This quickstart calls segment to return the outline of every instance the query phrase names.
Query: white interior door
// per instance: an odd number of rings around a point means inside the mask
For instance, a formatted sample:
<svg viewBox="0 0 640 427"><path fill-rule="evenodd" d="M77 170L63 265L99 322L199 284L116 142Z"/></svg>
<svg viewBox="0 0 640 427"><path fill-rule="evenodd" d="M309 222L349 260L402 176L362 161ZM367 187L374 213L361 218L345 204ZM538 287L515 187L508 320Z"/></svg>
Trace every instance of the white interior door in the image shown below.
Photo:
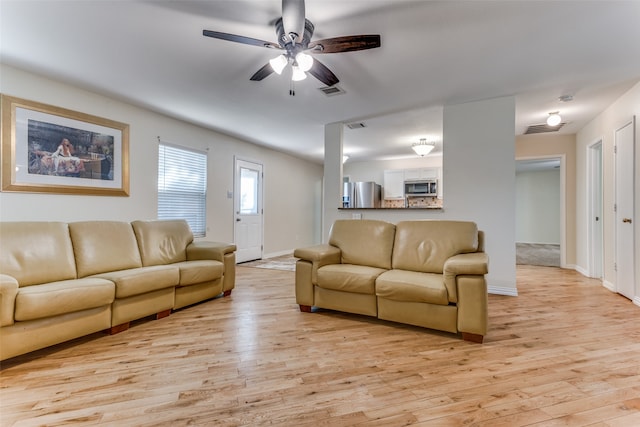
<svg viewBox="0 0 640 427"><path fill-rule="evenodd" d="M237 247L236 254L236 262L244 262L262 258L263 242L263 212L262 191L263 169L262 164L236 159L235 163L234 206L235 212L234 231L235 243Z"/></svg>
<svg viewBox="0 0 640 427"><path fill-rule="evenodd" d="M633 118L615 131L615 156L616 172L615 176L616 198L615 226L616 230L616 290L622 295L633 300L635 295L634 236L634 162L635 119Z"/></svg>

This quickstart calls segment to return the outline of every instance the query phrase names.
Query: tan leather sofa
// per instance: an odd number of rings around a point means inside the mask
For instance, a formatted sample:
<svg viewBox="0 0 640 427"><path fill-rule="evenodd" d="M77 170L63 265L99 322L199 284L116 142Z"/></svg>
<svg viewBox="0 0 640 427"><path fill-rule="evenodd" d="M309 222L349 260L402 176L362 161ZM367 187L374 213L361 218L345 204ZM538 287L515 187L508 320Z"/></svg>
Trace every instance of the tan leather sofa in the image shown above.
<svg viewBox="0 0 640 427"><path fill-rule="evenodd" d="M102 330L115 333L128 329L130 321L148 316L165 317L173 310L221 295L229 295L235 285L235 245L217 242L194 241L192 233L186 221L180 220L121 222L112 221L60 222L0 222L0 361L5 359Z"/></svg>
<svg viewBox="0 0 640 427"><path fill-rule="evenodd" d="M373 316L387 320L455 333L460 332L465 340L481 343L487 331L488 301L485 276L488 272L488 257L483 250L483 234L473 222L461 221L429 220L402 221L395 225L387 222L374 220L337 220L332 226L328 244L296 249L293 256L297 257L295 283L296 299L302 311L310 312L315 307Z"/></svg>

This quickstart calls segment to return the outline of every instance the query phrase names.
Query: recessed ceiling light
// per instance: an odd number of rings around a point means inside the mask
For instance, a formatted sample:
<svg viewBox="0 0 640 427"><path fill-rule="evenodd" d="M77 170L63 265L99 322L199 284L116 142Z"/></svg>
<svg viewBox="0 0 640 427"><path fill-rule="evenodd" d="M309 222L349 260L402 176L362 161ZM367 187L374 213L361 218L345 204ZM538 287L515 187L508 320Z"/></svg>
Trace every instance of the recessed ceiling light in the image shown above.
<svg viewBox="0 0 640 427"><path fill-rule="evenodd" d="M554 112L550 112L546 122L548 126L553 127L557 126L561 123L562 119L558 112Z"/></svg>

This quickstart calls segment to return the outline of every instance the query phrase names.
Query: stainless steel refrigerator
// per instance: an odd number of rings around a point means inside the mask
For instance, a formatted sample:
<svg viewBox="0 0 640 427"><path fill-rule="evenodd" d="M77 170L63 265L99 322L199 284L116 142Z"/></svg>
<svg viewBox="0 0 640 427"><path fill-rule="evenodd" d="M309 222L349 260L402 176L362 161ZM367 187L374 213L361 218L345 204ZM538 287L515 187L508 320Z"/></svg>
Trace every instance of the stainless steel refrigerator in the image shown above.
<svg viewBox="0 0 640 427"><path fill-rule="evenodd" d="M381 185L374 182L349 182L344 184L343 193L343 207L348 208L381 208Z"/></svg>

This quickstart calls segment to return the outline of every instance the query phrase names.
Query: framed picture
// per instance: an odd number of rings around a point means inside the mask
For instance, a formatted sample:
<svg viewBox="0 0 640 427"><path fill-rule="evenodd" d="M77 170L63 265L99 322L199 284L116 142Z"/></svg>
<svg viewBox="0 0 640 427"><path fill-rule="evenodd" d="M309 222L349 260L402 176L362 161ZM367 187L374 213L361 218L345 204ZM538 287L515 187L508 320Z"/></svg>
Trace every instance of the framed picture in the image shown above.
<svg viewBox="0 0 640 427"><path fill-rule="evenodd" d="M0 94L2 109L1 123L2 153L1 190L8 192L27 192L117 196L129 196L129 125L122 123L74 111Z"/></svg>

